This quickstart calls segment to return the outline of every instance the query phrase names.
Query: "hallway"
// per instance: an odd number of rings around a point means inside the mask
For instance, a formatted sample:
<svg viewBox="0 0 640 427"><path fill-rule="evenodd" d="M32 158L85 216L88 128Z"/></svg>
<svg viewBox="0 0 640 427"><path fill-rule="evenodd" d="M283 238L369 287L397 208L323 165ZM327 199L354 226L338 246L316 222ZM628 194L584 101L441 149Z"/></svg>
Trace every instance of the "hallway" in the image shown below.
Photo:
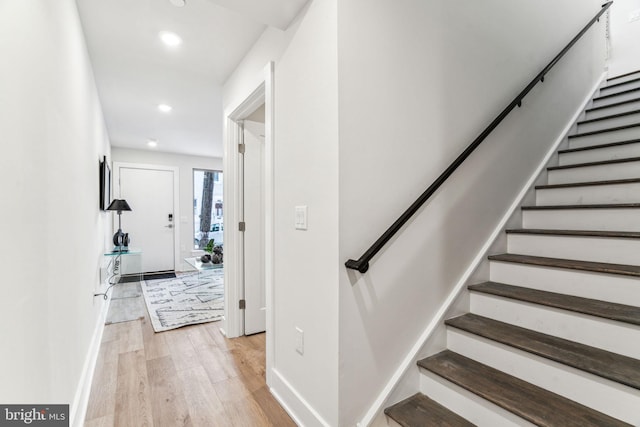
<svg viewBox="0 0 640 427"><path fill-rule="evenodd" d="M135 321L106 325L97 364L85 423L86 427L130 426L296 426L270 393L265 383L265 335L261 334L229 340L222 335L217 322L196 325L155 334L145 312L145 318Z"/></svg>

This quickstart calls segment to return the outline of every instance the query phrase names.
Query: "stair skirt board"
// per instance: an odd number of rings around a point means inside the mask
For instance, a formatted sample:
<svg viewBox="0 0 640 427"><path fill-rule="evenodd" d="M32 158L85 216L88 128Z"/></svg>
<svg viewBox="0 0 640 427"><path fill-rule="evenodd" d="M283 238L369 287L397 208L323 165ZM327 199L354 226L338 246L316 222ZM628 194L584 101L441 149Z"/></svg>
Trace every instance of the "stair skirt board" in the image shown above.
<svg viewBox="0 0 640 427"><path fill-rule="evenodd" d="M560 235L548 235L520 234L508 233L507 238L508 252L534 256L545 256L557 258L571 259L607 263L616 263L636 265L640 265L640 237L634 238L599 237Z"/></svg>
<svg viewBox="0 0 640 427"><path fill-rule="evenodd" d="M628 158L635 158L640 157L640 140L631 140L631 142L619 143L616 145L608 144L597 146L587 149L580 149L575 151L565 150L559 152L559 166L575 165L586 163L590 163L600 161L607 161Z"/></svg>
<svg viewBox="0 0 640 427"><path fill-rule="evenodd" d="M640 358L640 343L637 339L640 330L639 326L551 307L541 306L537 304L476 292L471 293L471 313L524 328L615 353L636 359Z"/></svg>
<svg viewBox="0 0 640 427"><path fill-rule="evenodd" d="M562 396L615 418L634 424L640 422L640 394L638 390L621 384L542 357L531 354L488 339L449 327L447 334L447 348L452 351Z"/></svg>

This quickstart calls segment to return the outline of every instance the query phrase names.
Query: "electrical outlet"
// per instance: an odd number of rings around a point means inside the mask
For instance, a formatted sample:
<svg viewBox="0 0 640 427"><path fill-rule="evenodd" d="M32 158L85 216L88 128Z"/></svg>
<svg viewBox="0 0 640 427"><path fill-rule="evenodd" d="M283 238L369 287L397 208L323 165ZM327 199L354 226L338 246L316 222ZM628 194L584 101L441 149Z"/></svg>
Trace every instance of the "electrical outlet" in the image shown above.
<svg viewBox="0 0 640 427"><path fill-rule="evenodd" d="M301 355L305 354L304 353L304 334L303 330L296 326L295 331L296 329L295 344L295 350Z"/></svg>
<svg viewBox="0 0 640 427"><path fill-rule="evenodd" d="M307 206L296 206L295 209L295 229L298 230L307 230Z"/></svg>

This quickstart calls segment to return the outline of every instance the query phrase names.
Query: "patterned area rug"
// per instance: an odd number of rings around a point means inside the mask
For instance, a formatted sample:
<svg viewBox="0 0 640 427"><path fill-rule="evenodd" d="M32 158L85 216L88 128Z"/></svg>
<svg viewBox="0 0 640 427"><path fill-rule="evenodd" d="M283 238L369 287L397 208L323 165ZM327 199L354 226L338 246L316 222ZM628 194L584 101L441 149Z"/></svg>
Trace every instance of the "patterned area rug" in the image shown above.
<svg viewBox="0 0 640 427"><path fill-rule="evenodd" d="M188 325L210 322L220 320L224 314L224 298L223 269L203 272L182 273L173 279L148 280L141 282L144 297L154 330L159 332L173 329Z"/></svg>

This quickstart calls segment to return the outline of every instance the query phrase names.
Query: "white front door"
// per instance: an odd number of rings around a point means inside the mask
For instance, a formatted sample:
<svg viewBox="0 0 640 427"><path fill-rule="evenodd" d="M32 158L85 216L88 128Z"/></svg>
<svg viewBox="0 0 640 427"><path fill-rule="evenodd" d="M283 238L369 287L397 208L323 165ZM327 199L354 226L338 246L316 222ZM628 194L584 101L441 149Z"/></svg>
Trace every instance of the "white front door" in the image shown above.
<svg viewBox="0 0 640 427"><path fill-rule="evenodd" d="M174 213L174 170L160 170L138 167L120 166L119 171L119 198L127 201L132 211L122 213L122 228L124 233L129 233L130 241L129 247L142 249L141 263L143 272L174 271L175 226L176 220Z"/></svg>
<svg viewBox="0 0 640 427"><path fill-rule="evenodd" d="M244 139L245 147L243 171L243 181L244 195L243 199L244 219L246 226L244 234L244 260L245 326L245 335L264 332L266 328L265 260L264 254L265 242L264 226L265 220L264 185L264 140L265 124L259 122L244 120Z"/></svg>

